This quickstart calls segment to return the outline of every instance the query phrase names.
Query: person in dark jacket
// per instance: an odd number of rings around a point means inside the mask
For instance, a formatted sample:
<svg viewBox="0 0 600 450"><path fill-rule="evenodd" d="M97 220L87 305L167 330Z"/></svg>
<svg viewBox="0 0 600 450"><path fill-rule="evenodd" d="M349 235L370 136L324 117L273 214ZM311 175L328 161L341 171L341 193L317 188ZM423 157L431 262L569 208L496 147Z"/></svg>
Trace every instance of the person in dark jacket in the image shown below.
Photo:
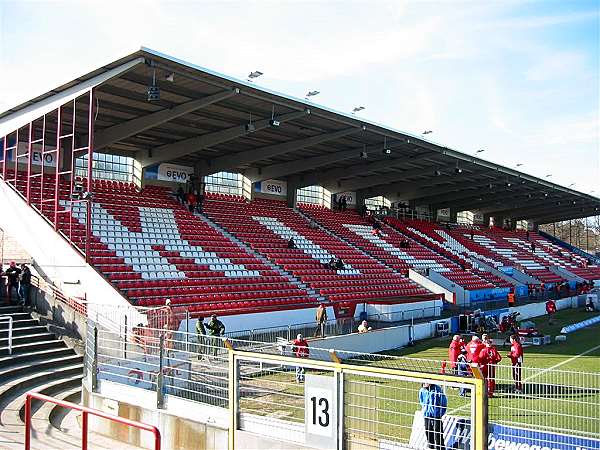
<svg viewBox="0 0 600 450"><path fill-rule="evenodd" d="M422 408L422 413L424 418L425 432L429 448L435 450L445 450L445 445L443 433L443 426L442 417L445 415L447 406L447 398L443 391L439 386L433 384L425 383L419 391L419 402Z"/></svg>
<svg viewBox="0 0 600 450"><path fill-rule="evenodd" d="M218 319L216 314L213 314L209 323L205 325L205 326L208 331L209 336L217 338L223 335L225 331L225 325ZM218 346L219 344L218 339L211 339L211 344L213 347L213 356L217 355Z"/></svg>
<svg viewBox="0 0 600 450"><path fill-rule="evenodd" d="M204 352L204 348L206 345L206 338L207 332L204 322L203 324L204 317L198 317L195 328L196 332L198 347L197 354L198 352L198 359L202 359Z"/></svg>
<svg viewBox="0 0 600 450"><path fill-rule="evenodd" d="M2 265L0 261L0 300L3 299L3 298L5 294L5 274Z"/></svg>
<svg viewBox="0 0 600 450"><path fill-rule="evenodd" d="M289 241L288 239L287 248L290 249L295 249L297 248L294 240L293 237L290 237Z"/></svg>
<svg viewBox="0 0 600 450"><path fill-rule="evenodd" d="M24 262L21 266L21 273L19 277L19 289L18 291L20 303L23 305L28 306L29 300L29 294L31 282L31 272L28 266Z"/></svg>
<svg viewBox="0 0 600 450"><path fill-rule="evenodd" d="M9 266L9 267L5 272L7 279L7 288L8 302L11 303L12 293L13 288L17 295L17 299L19 296L19 277L21 273L21 269L17 267L16 262L12 261Z"/></svg>

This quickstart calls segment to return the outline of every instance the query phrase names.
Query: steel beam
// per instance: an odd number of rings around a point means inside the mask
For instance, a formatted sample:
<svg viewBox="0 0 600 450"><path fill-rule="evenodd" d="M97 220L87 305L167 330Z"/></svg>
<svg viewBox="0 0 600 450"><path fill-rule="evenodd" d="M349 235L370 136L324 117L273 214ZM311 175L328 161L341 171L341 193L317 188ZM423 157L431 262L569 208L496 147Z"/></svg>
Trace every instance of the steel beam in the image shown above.
<svg viewBox="0 0 600 450"><path fill-rule="evenodd" d="M246 124L236 126L176 142L177 143L163 145L152 150L151 154L147 151L141 151L137 152L136 157L142 168L155 164L175 159L188 154L193 153L212 146L236 139L249 133L246 127ZM304 111L296 112L283 115L277 118L281 123L300 118L310 113L309 109ZM254 122L255 132L266 128L270 126L270 119L263 119Z"/></svg>
<svg viewBox="0 0 600 450"><path fill-rule="evenodd" d="M549 208L537 208L533 210L529 211L525 211L514 213L510 215L511 218L520 219L524 218L529 217L533 214L540 216L554 214L559 214L564 211L571 211L574 213L581 212L582 207L584 210L583 212L589 211L593 212L594 207L598 207L598 204L588 203L580 203L575 205L569 204L562 206L553 206Z"/></svg>
<svg viewBox="0 0 600 450"><path fill-rule="evenodd" d="M391 194L396 194L398 198L404 200L403 196L403 192L411 192L417 189L427 186L434 186L439 185L446 181L449 183L455 182L464 182L464 180L456 177L470 177L481 172L470 169L462 174L454 174L453 170L455 166L455 162L437 162L436 165L430 166L419 172L413 172L407 175L407 178L432 174L432 170L439 170L441 173L440 177L433 176L424 180L416 181L404 181L390 182L386 183L380 176L380 182L367 189L369 197ZM450 186L448 189L452 189Z"/></svg>
<svg viewBox="0 0 600 450"><path fill-rule="evenodd" d="M303 186L318 185L336 182L341 178L346 178L392 167L399 168L424 160L433 156L433 152L429 152L411 156L406 158L384 159L371 162L364 161L364 162L347 167L328 170L295 177L293 179Z"/></svg>
<svg viewBox="0 0 600 450"><path fill-rule="evenodd" d="M441 187L437 187L421 189L413 189L412 191L404 192L402 194L404 200L413 200L449 193L449 186L440 184ZM465 185L460 185L456 187L456 193L469 191L475 188L486 186L491 183L494 184L493 179L489 178L485 180L474 179L468 182L473 184Z"/></svg>
<svg viewBox="0 0 600 450"><path fill-rule="evenodd" d="M496 189L492 191L487 190L485 191L481 190L458 196L453 199L451 198L453 194L449 194L443 198L423 204L432 204L441 207L459 208L468 208L475 205L480 210L483 206L493 205L497 202L503 200L512 202L520 200L524 201L528 200L526 196L527 192L534 192L531 185L528 190L525 186L517 186L508 188Z"/></svg>
<svg viewBox="0 0 600 450"><path fill-rule="evenodd" d="M190 101L179 105L142 116L96 132L95 137L95 150L103 148L111 144L139 133L150 128L157 126L176 118L213 104L233 96L239 93L239 89L234 89L220 92L216 94L204 97L200 99Z"/></svg>
<svg viewBox="0 0 600 450"><path fill-rule="evenodd" d="M496 208L486 208L483 212L485 213L505 215L523 213L527 213L533 210L544 209L552 209L554 208L559 209L573 206L576 207L580 207L588 203L580 199L575 205L571 204L573 197L568 198L553 196L549 196L548 198L536 201L530 201L523 203L523 206L510 208L508 207L504 207L500 209ZM561 205L555 204L560 200Z"/></svg>
<svg viewBox="0 0 600 450"><path fill-rule="evenodd" d="M364 147L362 146L346 150L334 152L302 159L272 165L256 169L248 169L244 175L254 181L259 181L291 175L300 171L299 167L299 163L308 170L315 169L322 166L350 159L359 159L362 151L364 151ZM381 149L381 144L366 147L367 152ZM399 142L387 145L392 149L405 144L405 142Z"/></svg>
<svg viewBox="0 0 600 450"><path fill-rule="evenodd" d="M338 131L286 142L235 153L224 155L204 162L202 169L208 173L213 173L233 168L252 163L257 161L274 157L316 145L332 140L338 139L353 134L364 131L365 127L355 127ZM302 163L297 162L297 166Z"/></svg>
<svg viewBox="0 0 600 450"><path fill-rule="evenodd" d="M565 220L597 216L598 212L591 209L588 211L577 213L573 212L562 214L555 214L543 216L534 217L526 218L527 220L540 224L555 222L559 222Z"/></svg>

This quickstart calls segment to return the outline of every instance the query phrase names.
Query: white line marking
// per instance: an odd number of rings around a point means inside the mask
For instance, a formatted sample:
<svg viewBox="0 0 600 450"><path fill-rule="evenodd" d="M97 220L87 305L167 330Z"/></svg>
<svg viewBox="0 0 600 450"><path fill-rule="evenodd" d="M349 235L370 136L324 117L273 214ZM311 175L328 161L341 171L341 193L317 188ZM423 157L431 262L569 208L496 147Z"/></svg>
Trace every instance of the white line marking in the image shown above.
<svg viewBox="0 0 600 450"><path fill-rule="evenodd" d="M528 377L523 380L524 382L543 374L547 372L563 365L580 357L590 353L600 348L600 345L598 345L570 358L556 364L537 373L532 375L533 376Z"/></svg>

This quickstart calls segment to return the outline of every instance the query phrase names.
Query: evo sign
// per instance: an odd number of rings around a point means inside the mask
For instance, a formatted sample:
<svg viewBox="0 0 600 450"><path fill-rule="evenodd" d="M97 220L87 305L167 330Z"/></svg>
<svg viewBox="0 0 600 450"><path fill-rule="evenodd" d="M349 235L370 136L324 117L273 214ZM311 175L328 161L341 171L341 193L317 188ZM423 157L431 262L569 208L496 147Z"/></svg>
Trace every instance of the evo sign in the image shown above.
<svg viewBox="0 0 600 450"><path fill-rule="evenodd" d="M266 194L281 196L287 196L287 181L273 180L272 179L255 183L255 192Z"/></svg>
<svg viewBox="0 0 600 450"><path fill-rule="evenodd" d="M38 166L42 166L42 159L44 167L56 167L56 152L48 153L43 155L39 144L37 144L38 149L34 148L32 149L31 160L32 164ZM23 143L19 143L19 148L18 155L25 155L27 152L27 145ZM7 160L15 162L15 155L14 150L7 150ZM19 164L27 165L29 159L25 156L20 156L18 160ZM0 161L3 155L0 152Z"/></svg>
<svg viewBox="0 0 600 450"><path fill-rule="evenodd" d="M194 169L188 166L183 166L165 163L163 163L158 166L157 179L159 180L170 181L180 183L186 183L193 177Z"/></svg>

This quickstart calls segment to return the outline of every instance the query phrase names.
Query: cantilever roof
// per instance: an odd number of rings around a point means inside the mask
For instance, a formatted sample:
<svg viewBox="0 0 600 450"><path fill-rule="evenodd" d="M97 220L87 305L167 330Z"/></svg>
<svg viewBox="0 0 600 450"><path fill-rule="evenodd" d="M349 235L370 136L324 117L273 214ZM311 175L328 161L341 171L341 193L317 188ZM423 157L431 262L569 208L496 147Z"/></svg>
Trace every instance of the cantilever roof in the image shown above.
<svg viewBox="0 0 600 450"><path fill-rule="evenodd" d="M448 207L545 222L595 215L600 207L600 199L458 151L417 136L300 99L275 92L177 59L147 48L142 49L101 67L64 85L0 114L0 136L20 127L87 89L95 88L97 102L94 142L97 151L135 156L145 166L165 162L194 166L204 175L222 170L243 172L254 181L274 178L286 180L292 186L323 185L333 192L362 191L367 197L379 195L437 208ZM146 91L154 73L161 92L160 101L147 102ZM384 144L392 151L389 155L383 153ZM274 117L280 124L276 127L270 121ZM166 79L169 74L175 74L172 82Z"/></svg>

